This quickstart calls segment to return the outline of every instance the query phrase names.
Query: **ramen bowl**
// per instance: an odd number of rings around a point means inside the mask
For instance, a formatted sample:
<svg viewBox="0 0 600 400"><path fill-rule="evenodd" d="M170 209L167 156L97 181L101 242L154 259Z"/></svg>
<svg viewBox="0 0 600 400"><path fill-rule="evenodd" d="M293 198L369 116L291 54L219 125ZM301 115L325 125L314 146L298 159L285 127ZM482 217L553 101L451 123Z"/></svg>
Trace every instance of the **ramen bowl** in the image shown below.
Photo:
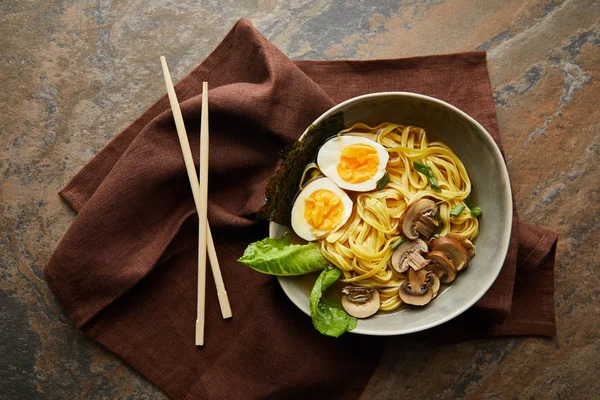
<svg viewBox="0 0 600 400"><path fill-rule="evenodd" d="M390 122L421 127L426 130L429 141L441 141L450 147L463 162L473 185L471 196L472 202L484 211L479 220L479 234L475 241L477 252L466 269L452 285L444 287L436 299L424 307L413 307L404 305L392 312L380 312L370 318L358 320L357 326L351 333L383 336L407 334L435 327L456 317L475 304L493 284L503 265L507 253L511 231L512 213L512 200L508 173L501 153L491 136L476 120L456 107L433 97L407 92L384 92L364 95L350 99L330 109L314 121L314 126L337 112L343 112L345 127L361 122L373 126L383 122ZM318 274L313 274L305 276L278 278L283 291L300 310L310 316L309 301L310 290ZM287 230L284 226L271 222L269 237L279 237Z"/></svg>

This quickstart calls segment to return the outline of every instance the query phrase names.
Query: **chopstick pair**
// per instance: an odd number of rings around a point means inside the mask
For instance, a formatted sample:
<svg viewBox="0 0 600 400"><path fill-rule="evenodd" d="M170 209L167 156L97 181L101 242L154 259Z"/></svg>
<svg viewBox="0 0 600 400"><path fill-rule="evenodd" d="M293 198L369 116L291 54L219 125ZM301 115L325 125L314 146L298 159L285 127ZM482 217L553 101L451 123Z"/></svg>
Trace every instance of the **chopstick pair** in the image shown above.
<svg viewBox="0 0 600 400"><path fill-rule="evenodd" d="M208 161L209 136L208 131L208 83L203 81L200 144L200 180L197 174L182 115L168 68L165 57L161 56L160 58L169 100L171 106L188 176L199 218L198 270L197 318L196 323L195 342L197 346L203 346L204 342L205 310L206 264L206 255L208 255L217 291L218 298L223 319L230 318L232 314L229 301L222 277L210 228L207 218Z"/></svg>

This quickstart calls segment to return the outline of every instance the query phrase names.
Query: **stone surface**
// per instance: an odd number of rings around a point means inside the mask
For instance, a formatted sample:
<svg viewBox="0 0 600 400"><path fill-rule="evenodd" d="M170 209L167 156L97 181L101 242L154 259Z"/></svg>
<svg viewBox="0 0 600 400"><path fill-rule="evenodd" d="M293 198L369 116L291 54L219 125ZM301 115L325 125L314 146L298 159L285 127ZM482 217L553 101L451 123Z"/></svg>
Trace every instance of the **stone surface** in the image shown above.
<svg viewBox="0 0 600 400"><path fill-rule="evenodd" d="M165 92L157 58L167 56L175 81L190 71L215 47L238 18L246 17L285 53L295 59L385 58L486 49L504 147L521 219L556 230L561 236L557 251L556 295L558 334L555 340L536 338L509 338L431 346L403 337L393 339L363 398L600 398L598 329L599 259L594 250L600 239L599 111L600 75L600 2L592 0L471 1L467 0L433 0L348 2L319 0L265 1L245 0L180 2L105 0L5 0L0 3L0 103L3 111L0 121L0 383L0 399L63 398L165 398L159 390L104 349L78 332L60 309L44 282L42 269L74 215L59 199L56 192L106 143Z"/></svg>

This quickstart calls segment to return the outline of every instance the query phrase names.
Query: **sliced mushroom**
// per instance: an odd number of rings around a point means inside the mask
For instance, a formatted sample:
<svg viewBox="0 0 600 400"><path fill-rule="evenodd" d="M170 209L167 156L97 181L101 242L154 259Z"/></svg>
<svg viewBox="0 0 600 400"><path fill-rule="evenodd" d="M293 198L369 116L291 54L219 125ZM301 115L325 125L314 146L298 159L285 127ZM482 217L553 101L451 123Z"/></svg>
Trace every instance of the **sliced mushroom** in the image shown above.
<svg viewBox="0 0 600 400"><path fill-rule="evenodd" d="M397 272L402 273L406 272L410 266L411 267L416 270L420 270L430 262L421 255L427 252L427 244L421 239L416 240L408 240L399 246L394 252L391 260L392 266Z"/></svg>
<svg viewBox="0 0 600 400"><path fill-rule="evenodd" d="M470 259L474 257L476 254L476 247L469 239L465 238L462 237L462 235L450 232L448 236L459 241L467 251Z"/></svg>
<svg viewBox="0 0 600 400"><path fill-rule="evenodd" d="M341 302L343 308L348 314L357 318L366 318L376 313L380 307L380 296L378 291L372 287L366 287L348 286L343 288Z"/></svg>
<svg viewBox="0 0 600 400"><path fill-rule="evenodd" d="M409 269L408 280L403 282L399 288L399 296L402 301L407 304L419 306L423 306L430 302L434 295L434 292L431 286L432 280L428 278L428 272L424 270L416 271L412 269Z"/></svg>
<svg viewBox="0 0 600 400"><path fill-rule="evenodd" d="M437 206L433 200L423 198L412 204L407 210L402 226L402 231L407 238L412 240L417 239L420 235L427 239L433 234L439 225L439 223L436 217L438 210Z"/></svg>
<svg viewBox="0 0 600 400"><path fill-rule="evenodd" d="M428 275L426 279L430 281L430 285L433 292L433 298L436 298L438 294L440 287L440 279L433 272L429 271L428 270Z"/></svg>
<svg viewBox="0 0 600 400"><path fill-rule="evenodd" d="M443 283L449 283L453 281L456 277L456 269L451 259L447 257L445 253L436 251L433 251L427 254L427 258L430 262L427 269L435 274L439 279Z"/></svg>
<svg viewBox="0 0 600 400"><path fill-rule="evenodd" d="M470 259L476 255L476 249L474 244L468 239L464 239L464 240L460 242L467 251Z"/></svg>
<svg viewBox="0 0 600 400"><path fill-rule="evenodd" d="M469 254L463 245L457 240L447 236L442 236L431 241L429 245L430 250L444 253L447 257L451 259L457 271L460 271L468 266L469 258Z"/></svg>

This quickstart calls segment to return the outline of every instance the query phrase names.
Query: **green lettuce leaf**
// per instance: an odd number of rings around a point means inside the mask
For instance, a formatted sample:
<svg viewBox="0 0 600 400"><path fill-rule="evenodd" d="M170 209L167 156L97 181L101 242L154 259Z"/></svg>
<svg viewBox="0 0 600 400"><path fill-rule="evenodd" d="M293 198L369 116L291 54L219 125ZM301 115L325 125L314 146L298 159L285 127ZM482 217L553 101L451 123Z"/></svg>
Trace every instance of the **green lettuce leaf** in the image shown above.
<svg viewBox="0 0 600 400"><path fill-rule="evenodd" d="M349 315L341 309L333 307L322 298L323 293L333 284L339 279L342 273L338 268L322 270L311 291L310 298L310 305L311 315L314 327L322 334L327 336L338 337L347 331L355 328L357 324L357 320Z"/></svg>
<svg viewBox="0 0 600 400"><path fill-rule="evenodd" d="M287 276L302 275L323 269L331 263L322 255L317 246L313 243L301 244L292 244L290 236L287 233L279 239L266 238L260 241L252 243L246 248L242 257L236 260L257 271L265 274L281 276Z"/></svg>

